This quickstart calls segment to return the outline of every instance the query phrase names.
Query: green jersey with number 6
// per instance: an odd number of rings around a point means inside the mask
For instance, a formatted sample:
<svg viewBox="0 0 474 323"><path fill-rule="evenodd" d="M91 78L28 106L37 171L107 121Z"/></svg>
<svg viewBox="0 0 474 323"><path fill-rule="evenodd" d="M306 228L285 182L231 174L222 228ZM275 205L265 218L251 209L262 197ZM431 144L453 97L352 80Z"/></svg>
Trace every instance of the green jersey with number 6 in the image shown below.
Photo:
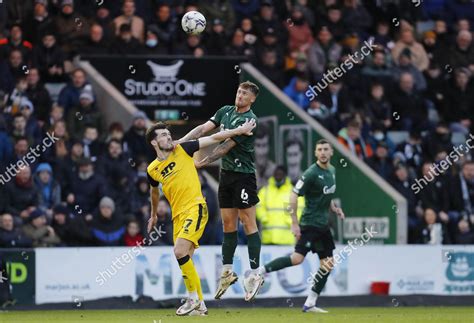
<svg viewBox="0 0 474 323"><path fill-rule="evenodd" d="M243 173L255 173L255 163L254 146L256 127L251 136L241 135L230 138L238 144L229 151L226 155L222 157L221 165L221 169L231 171ZM253 119L257 121L256 115L250 110L243 113L238 113L234 104L221 107L210 120L211 121L222 130L234 129L243 124L247 120Z"/></svg>
<svg viewBox="0 0 474 323"><path fill-rule="evenodd" d="M329 212L331 201L334 197L336 189L335 168L330 164L327 170L322 168L316 163L315 163L307 169L295 185L293 189L293 192L300 196L304 196L305 200L305 206L300 221L300 226L312 226L320 228L327 228Z"/></svg>

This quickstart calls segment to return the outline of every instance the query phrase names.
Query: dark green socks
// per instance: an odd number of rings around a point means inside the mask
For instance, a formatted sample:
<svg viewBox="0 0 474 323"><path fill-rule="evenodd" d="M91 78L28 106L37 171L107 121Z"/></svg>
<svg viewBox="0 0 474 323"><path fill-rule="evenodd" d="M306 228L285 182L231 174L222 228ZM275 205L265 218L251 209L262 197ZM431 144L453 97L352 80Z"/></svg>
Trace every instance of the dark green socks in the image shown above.
<svg viewBox="0 0 474 323"><path fill-rule="evenodd" d="M258 230L257 232L253 233L254 234L247 235L248 245L248 250L250 265L251 269L256 269L260 266L259 265L261 246L261 241Z"/></svg>
<svg viewBox="0 0 474 323"><path fill-rule="evenodd" d="M312 291L313 291L319 295L323 289L327 281L330 271L327 271L321 268L320 268L314 278L314 283L312 287Z"/></svg>
<svg viewBox="0 0 474 323"><path fill-rule="evenodd" d="M293 266L291 261L291 257L289 256L285 256L287 257L283 257L277 258L273 260L269 263L264 266L267 273L280 270L281 269L288 267Z"/></svg>
<svg viewBox="0 0 474 323"><path fill-rule="evenodd" d="M238 238L237 231L234 232L224 233L222 248L222 252L223 262L224 265L229 264L233 264L233 257L237 246L238 240Z"/></svg>

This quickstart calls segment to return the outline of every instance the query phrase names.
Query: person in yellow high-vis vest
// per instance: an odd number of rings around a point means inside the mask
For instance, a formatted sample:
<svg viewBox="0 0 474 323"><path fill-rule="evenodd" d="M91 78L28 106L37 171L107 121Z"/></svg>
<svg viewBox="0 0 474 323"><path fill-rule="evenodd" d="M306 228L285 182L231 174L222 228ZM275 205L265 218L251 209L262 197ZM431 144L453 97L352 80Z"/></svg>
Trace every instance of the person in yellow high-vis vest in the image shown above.
<svg viewBox="0 0 474 323"><path fill-rule="evenodd" d="M286 168L282 166L278 166L275 170L272 177L269 177L268 184L261 188L258 194L260 202L257 206L257 219L261 226L262 244L285 245L290 245L295 244L295 237L291 230L291 217L287 209L288 205L289 197L293 187L290 180L287 176ZM302 197L298 204L298 217L304 208L304 201Z"/></svg>

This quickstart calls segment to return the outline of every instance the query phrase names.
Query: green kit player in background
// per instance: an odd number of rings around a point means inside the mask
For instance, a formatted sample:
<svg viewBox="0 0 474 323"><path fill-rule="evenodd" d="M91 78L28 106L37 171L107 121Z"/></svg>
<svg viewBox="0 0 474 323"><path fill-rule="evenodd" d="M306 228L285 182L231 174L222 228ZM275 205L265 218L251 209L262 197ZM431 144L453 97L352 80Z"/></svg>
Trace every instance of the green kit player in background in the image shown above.
<svg viewBox="0 0 474 323"><path fill-rule="evenodd" d="M315 153L317 161L307 169L295 185L291 194L289 209L292 219L292 225L291 229L297 240L294 252L289 256L277 258L264 266L259 267L258 272L262 274L280 270L284 268L301 264L309 251L319 254L320 266L318 272L314 277L313 285L303 307L303 312L328 313L323 309L316 307L317 298L324 287L333 265L332 253L335 247L332 235L328 225L329 209L344 220L344 214L341 208L337 207L332 200L336 190L335 168L329 163L334 151L331 146L324 138L316 142ZM305 207L299 223L296 215L298 196L305 196Z"/></svg>
<svg viewBox="0 0 474 323"><path fill-rule="evenodd" d="M246 302L252 300L258 292L263 283L263 275L258 273L261 245L261 241L256 220L256 205L259 201L257 193L256 175L254 147L255 135L248 136L236 136L223 142L214 149L212 153L201 161L196 163L196 167L200 168L209 164L222 157L219 186L218 197L223 225L224 236L222 250L223 267L218 287L216 292L215 299L220 299L227 289L239 279L232 267L234 254L238 243L238 219L242 222L248 241L248 251L251 271L245 274L244 285ZM234 129L245 123L246 120L258 120L251 107L258 95L259 89L257 85L248 81L240 84L237 90L234 105L227 105L218 110L210 120L192 130L179 141L187 141L199 138L206 133L218 127L222 130Z"/></svg>

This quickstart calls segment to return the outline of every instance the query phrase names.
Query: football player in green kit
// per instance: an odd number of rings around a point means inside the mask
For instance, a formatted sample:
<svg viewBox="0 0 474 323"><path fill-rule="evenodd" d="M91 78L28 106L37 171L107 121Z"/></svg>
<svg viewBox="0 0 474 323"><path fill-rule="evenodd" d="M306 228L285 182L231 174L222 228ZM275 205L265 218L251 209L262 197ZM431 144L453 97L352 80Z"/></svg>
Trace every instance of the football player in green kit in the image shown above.
<svg viewBox="0 0 474 323"><path fill-rule="evenodd" d="M320 261L320 266L318 272L314 277L313 285L303 307L303 312L328 313L323 309L316 307L317 298L324 287L333 265L332 253L335 248L333 238L328 224L329 210L335 213L344 220L343 210L334 204L333 200L336 188L335 168L329 163L334 151L326 139L321 139L316 143L315 154L317 161L306 170L295 185L290 196L289 210L292 218L292 231L297 240L294 252L289 256L277 258L264 266L259 267L258 271L262 275L288 267L297 265L302 263L307 253L311 251L318 254ZM299 223L296 212L298 196L305 196L305 207Z"/></svg>
<svg viewBox="0 0 474 323"><path fill-rule="evenodd" d="M237 246L238 238L237 232L239 218L242 223L248 240L248 250L251 270L246 276L244 283L246 292L245 300L250 301L255 297L263 283L263 276L257 272L260 258L261 242L256 220L256 205L259 201L257 191L254 145L255 135L247 136L236 136L223 142L215 148L211 154L196 164L198 168L205 166L222 157L218 195L223 226L224 236L222 248L223 267L218 287L216 292L215 299L220 299L227 289L239 279L232 267L234 254ZM227 105L220 108L210 120L192 130L179 141L187 141L199 138L208 132L218 127L222 130L237 128L248 120L258 120L251 108L259 93L258 85L248 81L240 84L237 90L234 105Z"/></svg>

